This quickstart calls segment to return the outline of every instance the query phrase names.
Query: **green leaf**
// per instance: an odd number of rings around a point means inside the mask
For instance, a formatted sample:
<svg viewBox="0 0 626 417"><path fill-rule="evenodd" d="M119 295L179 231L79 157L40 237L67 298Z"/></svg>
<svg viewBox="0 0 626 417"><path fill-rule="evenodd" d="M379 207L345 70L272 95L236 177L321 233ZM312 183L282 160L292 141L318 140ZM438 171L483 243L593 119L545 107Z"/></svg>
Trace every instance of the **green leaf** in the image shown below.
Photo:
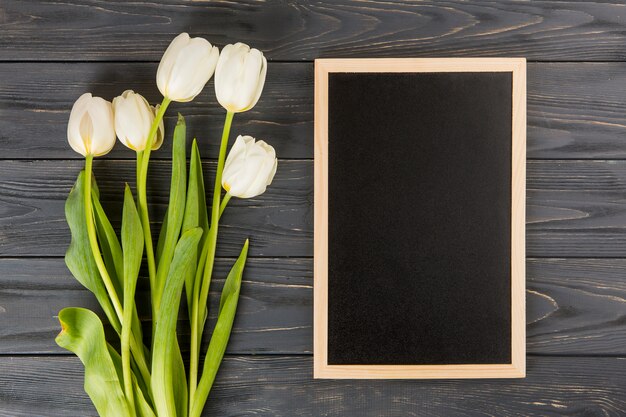
<svg viewBox="0 0 626 417"><path fill-rule="evenodd" d="M121 340L123 377L126 395L131 403L131 407L134 412L134 394L131 373L130 341L132 332L133 312L135 308L135 290L142 258L144 244L141 221L135 205L134 198L127 183L125 187L121 234L122 238L123 256L123 276L124 288L122 333Z"/></svg>
<svg viewBox="0 0 626 417"><path fill-rule="evenodd" d="M192 143L192 149L190 159L189 177L188 186L187 198L184 215L182 228L183 232L194 227L201 227L206 232L209 228L204 181L203 177L202 164L196 138Z"/></svg>
<svg viewBox="0 0 626 417"><path fill-rule="evenodd" d="M162 222L156 249L156 258L157 262L159 262L161 258L167 232L168 214L166 209Z"/></svg>
<svg viewBox="0 0 626 417"><path fill-rule="evenodd" d="M152 391L158 417L174 417L183 406L180 402L187 402L187 395L186 380L184 368L180 368L182 361L179 362L178 342L176 338L176 325L182 289L184 282L186 269L193 267L193 253L196 249L202 233L201 228L193 228L184 233L176 246L161 300L161 307L157 313L154 348L152 364Z"/></svg>
<svg viewBox="0 0 626 417"><path fill-rule="evenodd" d="M85 172L81 171L74 186L71 191L67 199L65 206L66 219L71 233L71 241L65 256L65 262L72 275L84 286L93 293L113 326L119 333L120 325L93 257L90 246L85 218L84 191L84 180Z"/></svg>
<svg viewBox="0 0 626 417"><path fill-rule="evenodd" d="M214 329L206 355L201 378L196 391L190 417L199 417L207 399L226 349L231 332L236 312L241 285L242 276L247 256L249 242L246 240L240 255L231 270L225 282L222 292L220 302L220 308L216 325Z"/></svg>
<svg viewBox="0 0 626 417"><path fill-rule="evenodd" d="M170 193L167 215L167 221L165 225L166 231L158 263L156 281L157 285L157 289L153 297L154 308L157 313L160 308L160 302L165 284L165 279L168 275L174 250L180 234L185 207L186 191L186 156L185 152L186 138L186 126L183 116L179 114L177 124L174 132L172 156L172 167Z"/></svg>
<svg viewBox="0 0 626 417"><path fill-rule="evenodd" d="M187 196L182 227L183 232L195 227L201 227L204 233L205 238L209 229L206 199L202 167L197 141L194 139L192 145L189 173ZM196 274L195 268L190 268L187 272L185 280L185 286L189 318L191 318L193 288ZM194 263L200 268L204 265L198 265L198 250L195 253Z"/></svg>
<svg viewBox="0 0 626 417"><path fill-rule="evenodd" d="M117 293L123 295L123 289L124 263L122 249L116 234L99 200L99 194L95 179L92 194L92 198L98 238L106 266L112 279ZM132 331L138 341L142 341L142 330L136 307L137 306L133 305L133 320ZM140 237L143 242L143 234Z"/></svg>
<svg viewBox="0 0 626 417"><path fill-rule="evenodd" d="M60 346L75 353L81 360L85 368L84 385L85 392L89 395L100 417L119 417L132 416L121 387L119 377L108 349L102 324L97 315L89 310L81 308L65 308L58 314L62 329L55 342Z"/></svg>
<svg viewBox="0 0 626 417"><path fill-rule="evenodd" d="M136 285L142 259L144 242L141 222L130 187L126 183L124 197L123 214L121 231L123 252L124 302L124 310L126 310L126 306L132 307L134 304L134 297Z"/></svg>
<svg viewBox="0 0 626 417"><path fill-rule="evenodd" d="M134 391L134 395L136 410L138 417L156 417L152 408L141 389L140 389L138 381L133 373L132 378ZM109 343L108 350L115 367L119 380L123 379L122 362L121 357Z"/></svg>
<svg viewBox="0 0 626 417"><path fill-rule="evenodd" d="M94 211L94 215L96 222L97 234L100 245L107 270L113 281L117 293L122 295L123 281L123 265L122 250L119 241L115 232L99 200L98 190L94 179L94 185L92 189L92 199Z"/></svg>
<svg viewBox="0 0 626 417"><path fill-rule="evenodd" d="M179 417L187 416L188 402L189 402L188 395L187 377L186 375L184 362L180 348L175 333L174 336L174 340L172 344L170 353L171 357L172 369L173 393L175 400L176 410Z"/></svg>

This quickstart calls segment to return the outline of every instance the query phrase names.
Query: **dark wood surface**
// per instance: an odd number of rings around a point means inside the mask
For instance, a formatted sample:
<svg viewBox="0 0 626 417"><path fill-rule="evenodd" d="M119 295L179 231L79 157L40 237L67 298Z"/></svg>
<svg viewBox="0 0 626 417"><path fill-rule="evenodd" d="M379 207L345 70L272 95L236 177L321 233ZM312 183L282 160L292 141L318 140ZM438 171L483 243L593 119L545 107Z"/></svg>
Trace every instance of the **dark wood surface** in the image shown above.
<svg viewBox="0 0 626 417"><path fill-rule="evenodd" d="M312 360L310 356L231 356L226 358L205 410L205 416L249 416L304 417L315 416L403 417L478 416L622 416L626 405L624 358L531 357L528 362L528 375L526 379L510 380L385 381L312 380ZM12 375L12 380L0 379L3 405L0 411L0 417L26 417L39 416L56 417L96 415L88 399L82 392L82 366L79 361L66 357L1 357L0 368L3 375Z"/></svg>
<svg viewBox="0 0 626 417"><path fill-rule="evenodd" d="M157 61L173 36L183 31L202 35L219 45L240 41L256 45L274 60L312 60L319 57L386 56L525 56L532 60L553 61L623 61L626 57L626 34L623 29L624 17L623 2L616 0L592 2L564 1L426 1L364 1L354 0L294 1L272 0L265 2L235 0L226 2L191 1L75 1L3 0L1 47L6 60L92 60Z"/></svg>
<svg viewBox="0 0 626 417"><path fill-rule="evenodd" d="M223 219L218 268L223 273L244 237L251 237L250 262L244 276L241 302L227 356L205 414L225 416L540 416L626 416L626 8L621 1L448 1L316 1L148 2L0 0L0 416L95 416L95 411L83 391L81 362L55 345L58 309L72 304L97 309L93 298L69 275L62 258L70 238L63 214L64 201L82 162L66 143L66 124L73 101L86 90L110 99L131 87L155 102L160 98L154 80L158 59L173 36L185 30L221 45L242 40L262 49L270 60L267 86L257 107L235 118L233 134L250 134L273 143L280 159L277 177L266 194L251 200L235 200ZM528 376L525 380L415 381L316 381L312 379L312 240L313 58L368 56L524 56L528 58L527 322ZM207 180L212 181L218 136L223 116L210 85L195 101L171 107L166 124L172 126L177 110L187 117L190 137L197 136L205 159ZM119 222L123 181L133 182L133 153L120 145L108 156L96 161L95 172L116 226ZM163 215L167 196L169 148L167 141L151 166L150 191L154 221ZM188 326L182 314L178 325L185 335ZM145 299L146 282L140 282L139 298ZM222 282L217 279L212 295L214 302ZM147 320L147 305L140 303L140 315Z"/></svg>
<svg viewBox="0 0 626 417"><path fill-rule="evenodd" d="M1 159L81 159L62 139L66 134L66 124L73 101L85 91L111 98L132 87L153 102L161 101L154 79L158 63L60 63L0 62L0 143L2 147ZM528 62L528 157L532 159L625 159L626 113L626 63L543 63ZM313 63L270 62L262 100L250 111L237 116L234 131L271 139L280 158L309 159L313 157ZM177 110L187 117L189 137L196 136L206 157L216 155L224 113L216 103L213 88L208 88L191 103L173 104L166 118L167 126L174 126ZM114 148L105 158L134 158L133 152L122 146ZM171 148L166 140L160 151L153 154L154 159L168 158Z"/></svg>

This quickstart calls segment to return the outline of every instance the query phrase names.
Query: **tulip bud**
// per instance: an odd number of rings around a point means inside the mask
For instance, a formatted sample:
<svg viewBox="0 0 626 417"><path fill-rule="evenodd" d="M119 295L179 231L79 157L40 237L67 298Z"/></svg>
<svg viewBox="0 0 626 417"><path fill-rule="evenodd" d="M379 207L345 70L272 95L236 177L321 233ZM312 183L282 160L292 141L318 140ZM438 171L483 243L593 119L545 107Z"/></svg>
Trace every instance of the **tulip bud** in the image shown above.
<svg viewBox="0 0 626 417"><path fill-rule="evenodd" d="M257 103L263 89L266 77L267 65L266 59L258 49L251 49L248 45L241 43L225 46L218 60L215 77L215 87L217 99L226 110L234 113L247 111Z"/></svg>
<svg viewBox="0 0 626 417"><path fill-rule="evenodd" d="M129 148L136 151L143 151L146 147L151 127L155 117L155 108L151 106L144 97L130 90L126 90L121 96L115 97L112 104L114 113L115 125L115 129L117 136L122 143ZM161 120L159 128L161 134L156 137L152 147L153 150L158 149L162 143L163 139L163 123Z"/></svg>
<svg viewBox="0 0 626 417"><path fill-rule="evenodd" d="M202 90L213 74L220 54L218 48L211 45L205 38L190 38L187 33L181 33L169 45L162 58L157 71L157 85L163 96L173 101L186 102L193 100Z"/></svg>
<svg viewBox="0 0 626 417"><path fill-rule="evenodd" d="M85 93L79 97L72 107L69 120L67 133L68 137L68 141L73 150L84 156L90 155L99 156L107 154L113 147L115 143L115 135L113 109L111 103L99 97L93 97L91 93Z"/></svg>
<svg viewBox="0 0 626 417"><path fill-rule="evenodd" d="M274 148L263 141L255 142L254 138L250 136L238 136L226 160L222 178L222 185L225 190L232 195L241 198L251 198L259 195L265 192L267 186L271 184L277 169L277 160Z"/></svg>

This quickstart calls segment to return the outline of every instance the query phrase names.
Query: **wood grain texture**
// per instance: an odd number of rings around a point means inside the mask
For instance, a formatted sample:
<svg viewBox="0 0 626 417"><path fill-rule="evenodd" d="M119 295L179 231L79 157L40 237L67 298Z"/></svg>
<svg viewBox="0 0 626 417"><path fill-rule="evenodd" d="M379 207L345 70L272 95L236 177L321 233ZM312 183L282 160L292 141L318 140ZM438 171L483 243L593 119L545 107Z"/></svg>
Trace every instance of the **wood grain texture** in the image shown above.
<svg viewBox="0 0 626 417"><path fill-rule="evenodd" d="M309 61L319 57L521 56L544 63L528 64L528 158L549 160L528 163L527 254L539 257L626 257L625 215L626 175L626 160L626 62L583 62L579 61L626 61L625 8L622 1L425 1L357 0L304 2L235 0L226 2L171 0L147 2L1 0L0 5L0 261L0 416L96 416L82 388L83 369L76 357L63 356L52 340L58 329L55 314L65 305L95 306L92 297L66 271L62 258L69 239L62 206L81 163L66 143L66 124L73 101L86 90L110 99L130 87L154 101L160 99L154 81L157 62L170 40L182 30L208 38L219 46L241 40L263 50L271 61L264 93L256 108L235 118L233 134L251 134L274 144L281 159L310 159L313 155L313 65ZM220 254L232 256L243 238L252 235L252 255L273 257L250 259L230 350L204 415L315 416L351 416L366 417L487 415L492 416L626 416L626 366L623 358L529 356L526 381L337 382L312 380L312 360L308 356L285 357L275 355L312 352L312 259L288 257L312 255L312 165L310 161L280 161L278 176L267 194L251 201L234 201L232 211L225 216ZM625 294L626 259L541 259L527 259L527 346L530 353L542 355L626 355ZM205 158L214 157L223 117L210 87L192 103L173 106L167 121L170 133L177 110L187 116L190 138L197 135ZM116 197L106 208L118 211L123 180L132 178L132 162L96 161L105 196ZM158 221L166 200L167 162L152 169L153 220ZM131 152L118 145L108 158L133 159ZM169 159L168 141L155 158ZM221 270L233 260L221 258L217 267Z"/></svg>
<svg viewBox="0 0 626 417"><path fill-rule="evenodd" d="M63 256L69 243L69 231L64 218L64 202L84 162L76 161L1 161L0 170L0 255L21 256ZM218 256L237 256L245 239L250 238L249 256L310 256L312 245L311 203L312 187L312 163L305 161L279 161L276 177L266 193L253 199L232 199L222 218L217 251ZM134 187L135 161L95 160L94 171L101 193L101 200L112 222L118 227L121 217L122 191L126 180ZM165 213L169 190L170 162L162 161L151 161L149 173L148 190L152 222L160 223ZM215 162L205 164L205 177L213 185Z"/></svg>
<svg viewBox="0 0 626 417"><path fill-rule="evenodd" d="M74 152L67 143L67 123L73 103L82 94L87 91L110 100L129 88L143 95L153 104L160 103L162 97L156 86L156 72L158 64L146 63L94 63L90 64L70 63L48 63L35 65L27 63L0 63L0 142L3 152L0 158L8 159L65 158L81 159L80 155ZM311 64L282 63L270 65L262 97L254 108L234 117L232 135L246 134L266 140L273 145L281 158L312 158L313 115L312 92L313 84ZM213 81L210 81L202 93L190 103L173 103L168 110L165 120L167 140L159 151L152 153L151 159L167 159L171 157L171 139L178 111L186 117L188 142L197 137L204 157L217 159L225 112L216 100ZM135 153L119 143L106 158L135 158Z"/></svg>
<svg viewBox="0 0 626 417"><path fill-rule="evenodd" d="M281 353L285 354L310 352L311 339L312 275L310 259L279 259L250 259L246 265L235 327L229 346L230 353ZM0 268L3 277L0 283L0 317L4 323L0 330L0 354L69 353L55 345L54 338L60 330L57 314L63 307L78 306L101 312L93 295L79 284L70 274L61 258L37 259L0 259ZM224 279L235 259L218 259L211 287L210 302L213 307L219 305L219 298ZM143 321L149 320L149 284L146 278L140 280L137 299L140 317ZM181 313L179 325L182 346L185 350L189 341L189 329L185 314ZM208 330L213 327L217 312L215 308L209 310ZM207 346L211 332L206 332L204 341ZM187 311L185 305L180 310Z"/></svg>
<svg viewBox="0 0 626 417"><path fill-rule="evenodd" d="M527 165L527 257L626 257L626 202L626 161L547 161L530 161ZM63 256L70 241L63 209L66 197L82 165L78 160L1 161L0 167L0 256ZM218 248L219 256L236 256L244 239L251 237L250 255L254 257L310 257L313 252L313 167L311 161L280 160L275 181L262 196L248 200L234 199L224 216ZM125 180L133 183L134 161L96 160L95 173L99 179L105 205L114 223L118 224L121 202L121 190ZM165 210L169 180L169 163L165 161L152 161L149 188L153 222L159 222ZM207 163L205 177L211 182L214 163Z"/></svg>
<svg viewBox="0 0 626 417"><path fill-rule="evenodd" d="M5 63L0 65L0 133L1 159L80 159L80 155L73 152L66 143L66 126L72 104L86 90L110 99L130 87L143 94L154 104L161 98L154 82L157 63ZM626 63L529 63L528 68L528 158L533 159L626 159L626 148L622 139L626 133ZM265 139L273 145L281 158L313 158L313 63L270 63L263 97L253 109L235 117L233 134L248 134ZM224 114L215 99L212 81L205 91L191 103L173 104L166 118L166 126L170 136L179 110L188 120L188 138L197 137L205 156L213 158L217 155ZM106 158L135 158L131 151L118 144ZM168 159L171 153L171 140L166 140L163 148L151 156L155 159Z"/></svg>
<svg viewBox="0 0 626 417"><path fill-rule="evenodd" d="M203 416L270 416L275 417L351 415L365 417L422 416L426 417L479 415L484 416L623 416L626 412L626 358L541 357L528 360L528 378L520 380L361 381L312 380L312 360L307 357L266 356L262 357L226 357L208 401ZM82 388L83 370L78 358L14 357L1 357L0 362L0 417L27 417L40 416L55 417L96 415Z"/></svg>
<svg viewBox="0 0 626 417"><path fill-rule="evenodd" d="M625 211L624 196L626 189L626 161L533 161L527 164L527 256L556 257L626 257Z"/></svg>
<svg viewBox="0 0 626 417"><path fill-rule="evenodd" d="M626 323L626 263L625 259L527 259L527 270L527 348L529 352L543 353L598 354L625 355Z"/></svg>
<svg viewBox="0 0 626 417"><path fill-rule="evenodd" d="M318 57L497 56L524 56L532 60L588 60L618 61L626 58L626 36L623 30L623 3L616 0L600 2L553 1L532 2L506 1L422 1L348 1L286 2L275 0L259 3L247 0L223 2L188 1L136 2L104 2L93 0L63 2L4 0L0 9L2 36L0 46L2 60L159 60L171 38L184 30L205 37L220 46L237 41L249 43L266 52L271 60L311 60Z"/></svg>
<svg viewBox="0 0 626 417"><path fill-rule="evenodd" d="M528 259L527 264L527 349L530 354L559 354L626 355L626 279L626 259ZM234 331L228 349L229 354L311 354L312 348L313 259L308 258L258 258L250 260L244 273L244 283ZM0 316L3 324L0 328L0 354L68 354L54 344L54 337L60 331L56 316L61 307L80 306L98 310L94 297L70 276L61 258L35 259L9 258L0 260ZM214 306L217 301L223 278L233 259L219 259L215 283L212 287L211 298ZM144 321L148 316L147 282L140 280L139 301L140 315ZM182 315L178 326L182 335L187 336L187 324ZM216 314L212 309L210 319Z"/></svg>

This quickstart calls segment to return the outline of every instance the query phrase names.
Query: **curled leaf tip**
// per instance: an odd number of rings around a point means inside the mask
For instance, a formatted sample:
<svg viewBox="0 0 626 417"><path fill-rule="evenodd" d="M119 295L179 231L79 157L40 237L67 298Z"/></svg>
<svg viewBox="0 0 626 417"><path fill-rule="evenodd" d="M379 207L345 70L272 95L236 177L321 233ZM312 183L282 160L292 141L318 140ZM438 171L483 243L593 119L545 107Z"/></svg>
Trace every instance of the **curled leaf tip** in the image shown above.
<svg viewBox="0 0 626 417"><path fill-rule="evenodd" d="M180 113L178 113L178 116L177 125L183 125L185 124L185 120L182 114Z"/></svg>

